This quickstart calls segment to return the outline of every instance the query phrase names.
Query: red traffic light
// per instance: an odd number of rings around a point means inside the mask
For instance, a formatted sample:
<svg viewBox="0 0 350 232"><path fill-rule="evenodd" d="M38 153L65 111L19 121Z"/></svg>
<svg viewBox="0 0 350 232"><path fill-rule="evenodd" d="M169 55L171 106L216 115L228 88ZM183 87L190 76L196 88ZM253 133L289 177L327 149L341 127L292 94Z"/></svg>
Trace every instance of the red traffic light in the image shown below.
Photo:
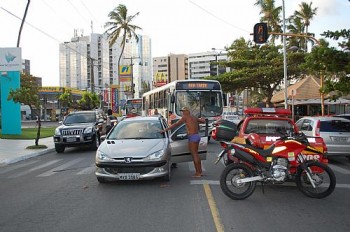
<svg viewBox="0 0 350 232"><path fill-rule="evenodd" d="M269 36L268 32L268 28L267 23L258 23L254 25L254 42L260 44L265 43L267 40Z"/></svg>

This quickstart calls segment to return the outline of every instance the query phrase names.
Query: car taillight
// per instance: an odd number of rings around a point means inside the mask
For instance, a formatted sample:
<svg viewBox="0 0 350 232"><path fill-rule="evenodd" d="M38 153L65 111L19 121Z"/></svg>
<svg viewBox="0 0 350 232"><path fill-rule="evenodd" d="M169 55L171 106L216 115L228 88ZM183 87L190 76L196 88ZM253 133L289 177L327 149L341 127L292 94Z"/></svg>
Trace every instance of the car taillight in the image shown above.
<svg viewBox="0 0 350 232"><path fill-rule="evenodd" d="M320 125L321 123L319 119L316 124L315 135L316 136L318 136L319 138L320 134Z"/></svg>

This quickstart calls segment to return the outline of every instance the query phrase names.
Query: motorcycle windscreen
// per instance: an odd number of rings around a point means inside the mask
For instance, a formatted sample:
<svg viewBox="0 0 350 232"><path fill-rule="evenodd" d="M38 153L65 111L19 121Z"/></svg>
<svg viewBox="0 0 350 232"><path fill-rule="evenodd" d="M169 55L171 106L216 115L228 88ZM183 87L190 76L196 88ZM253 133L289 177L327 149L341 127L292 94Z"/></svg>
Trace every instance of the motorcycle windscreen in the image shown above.
<svg viewBox="0 0 350 232"><path fill-rule="evenodd" d="M182 125L173 132L171 136L172 141L171 142L171 147L172 161L173 163L192 162L193 160L192 156L189 150L188 143L188 138L186 129L185 125ZM201 126L199 132L201 139L199 143L199 145L198 152L201 160L206 160L207 155L208 135L208 131L207 126Z"/></svg>

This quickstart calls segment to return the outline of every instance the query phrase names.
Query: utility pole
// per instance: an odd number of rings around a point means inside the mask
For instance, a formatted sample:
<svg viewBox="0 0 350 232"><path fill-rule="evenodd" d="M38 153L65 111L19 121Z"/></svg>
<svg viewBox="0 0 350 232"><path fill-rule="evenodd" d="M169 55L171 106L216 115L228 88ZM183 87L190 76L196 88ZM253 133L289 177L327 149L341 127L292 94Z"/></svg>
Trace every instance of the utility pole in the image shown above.
<svg viewBox="0 0 350 232"><path fill-rule="evenodd" d="M88 57L90 58L90 67L91 65L90 70L90 81L91 91L92 93L96 92L94 90L95 85L94 87L94 67L93 69L94 63L94 59L92 57Z"/></svg>
<svg viewBox="0 0 350 232"><path fill-rule="evenodd" d="M133 100L134 96L135 89L134 86L134 82L133 78L134 80L133 73L133 59L138 59L141 57L137 56L137 57L132 56L127 58L125 56L124 59L130 59L131 71L131 97Z"/></svg>

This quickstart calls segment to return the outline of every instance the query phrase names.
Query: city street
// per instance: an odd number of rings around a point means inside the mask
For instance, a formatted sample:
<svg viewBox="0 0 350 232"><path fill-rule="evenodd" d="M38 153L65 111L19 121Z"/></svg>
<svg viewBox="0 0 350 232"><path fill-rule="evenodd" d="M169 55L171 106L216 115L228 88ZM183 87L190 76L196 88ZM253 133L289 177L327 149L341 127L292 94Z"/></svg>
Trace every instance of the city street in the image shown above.
<svg viewBox="0 0 350 232"><path fill-rule="evenodd" d="M330 165L337 177L337 186L333 194L324 199L312 199L305 196L299 191L294 184L289 183L282 186L265 186L264 194L259 184L251 197L245 200L237 201L232 200L224 195L220 188L219 182L220 174L224 167L222 163L215 165L214 161L220 148L217 142L211 141L209 145L209 153L207 159L203 164L205 177L195 179L191 177L194 172L193 163L182 163L172 170L172 178L170 182L158 180L127 182L118 182L103 184L97 182L94 172L94 151L83 149L69 148L62 154L52 153L36 157L0 168L0 178L1 182L0 191L1 208L0 215L0 227L2 232L19 231L35 232L44 231L126 231L209 231L294 231L348 231L350 224L348 217L350 213L350 203L348 199L350 192L350 161L346 158L332 159Z"/></svg>

